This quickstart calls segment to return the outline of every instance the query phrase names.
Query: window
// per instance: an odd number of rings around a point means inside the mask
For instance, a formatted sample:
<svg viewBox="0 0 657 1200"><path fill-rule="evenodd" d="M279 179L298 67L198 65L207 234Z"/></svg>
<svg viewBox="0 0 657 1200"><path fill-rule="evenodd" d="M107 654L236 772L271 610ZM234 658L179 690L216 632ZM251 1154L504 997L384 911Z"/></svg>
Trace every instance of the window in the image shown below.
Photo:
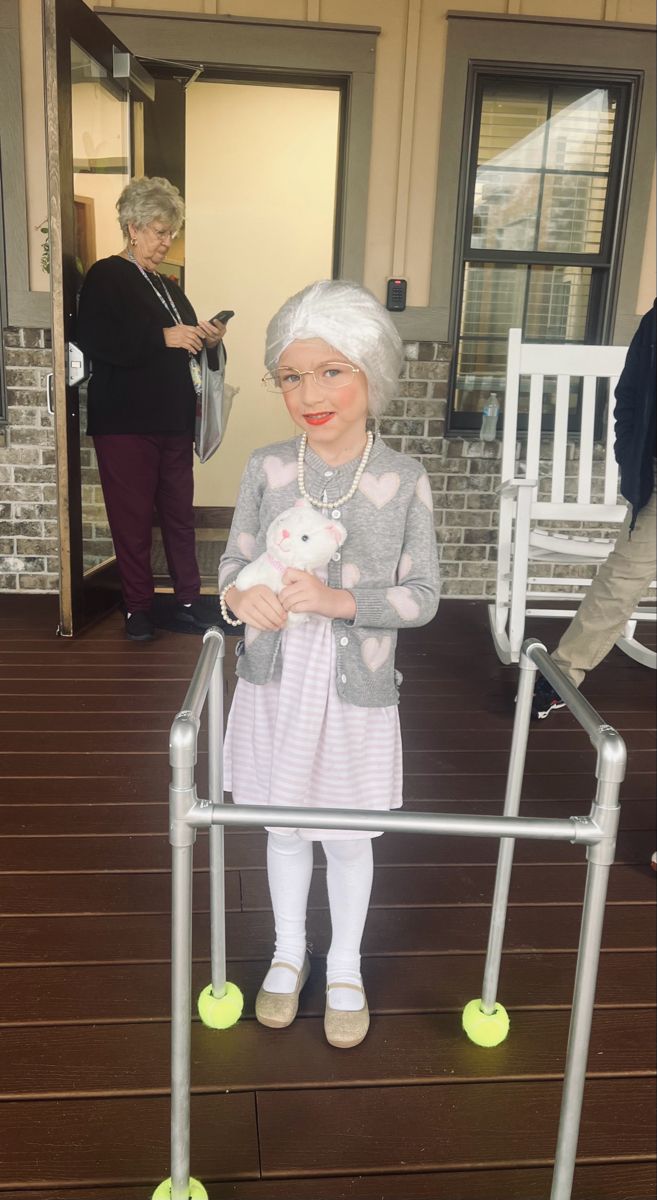
<svg viewBox="0 0 657 1200"><path fill-rule="evenodd" d="M473 75L472 138L469 157L457 294L455 348L451 392L451 431L465 433L479 428L483 406L492 391L503 401L508 328L520 325L526 340L548 342L600 342L606 333L605 320L614 287L613 270L620 201L621 164L628 139L630 84L589 79L515 77L505 69L505 74L477 73ZM578 397L575 391L570 400L575 411Z"/></svg>

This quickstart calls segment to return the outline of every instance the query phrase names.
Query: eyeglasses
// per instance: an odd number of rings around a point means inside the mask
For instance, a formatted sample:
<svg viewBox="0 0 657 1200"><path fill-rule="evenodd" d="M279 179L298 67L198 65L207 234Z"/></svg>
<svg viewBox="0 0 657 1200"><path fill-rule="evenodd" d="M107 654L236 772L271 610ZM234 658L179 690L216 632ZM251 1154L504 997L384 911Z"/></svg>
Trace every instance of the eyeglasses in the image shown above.
<svg viewBox="0 0 657 1200"><path fill-rule="evenodd" d="M152 225L148 225L147 227L152 234L161 242L168 241L172 242L178 236L177 231L159 229Z"/></svg>
<svg viewBox="0 0 657 1200"><path fill-rule="evenodd" d="M328 390L339 390L349 385L360 369L345 362L328 362L322 364L312 371L298 371L291 367L282 366L264 376L262 382L269 391L287 393L299 387L304 376L311 376L318 387Z"/></svg>

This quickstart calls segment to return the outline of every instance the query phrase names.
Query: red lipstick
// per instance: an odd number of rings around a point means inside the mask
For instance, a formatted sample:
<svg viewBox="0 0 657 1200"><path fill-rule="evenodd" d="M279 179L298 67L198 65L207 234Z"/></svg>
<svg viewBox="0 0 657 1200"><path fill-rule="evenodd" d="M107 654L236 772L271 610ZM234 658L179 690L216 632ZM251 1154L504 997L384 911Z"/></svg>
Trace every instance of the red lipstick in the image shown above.
<svg viewBox="0 0 657 1200"><path fill-rule="evenodd" d="M331 420L334 415L331 411L326 413L304 414L304 420L311 425L322 425Z"/></svg>

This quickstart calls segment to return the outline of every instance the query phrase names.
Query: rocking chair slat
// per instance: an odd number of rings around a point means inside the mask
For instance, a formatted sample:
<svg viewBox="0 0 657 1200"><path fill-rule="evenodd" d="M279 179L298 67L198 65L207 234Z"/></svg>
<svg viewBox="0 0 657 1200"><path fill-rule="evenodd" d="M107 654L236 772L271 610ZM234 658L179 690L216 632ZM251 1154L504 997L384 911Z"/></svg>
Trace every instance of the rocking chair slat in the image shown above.
<svg viewBox="0 0 657 1200"><path fill-rule="evenodd" d="M587 375L583 380L582 410L580 432L580 457L579 464L577 504L590 504L593 460L596 376Z"/></svg>
<svg viewBox="0 0 657 1200"><path fill-rule="evenodd" d="M557 378L554 439L553 464L551 499L552 503L563 503L565 496L565 483L568 417L569 411L570 375L560 374Z"/></svg>
<svg viewBox="0 0 657 1200"><path fill-rule="evenodd" d="M615 390L618 380L618 376L612 376L609 381L609 396L607 410L606 448L605 467L605 477L604 500L605 504L614 504L618 493L618 468L614 454L614 424L613 415Z"/></svg>

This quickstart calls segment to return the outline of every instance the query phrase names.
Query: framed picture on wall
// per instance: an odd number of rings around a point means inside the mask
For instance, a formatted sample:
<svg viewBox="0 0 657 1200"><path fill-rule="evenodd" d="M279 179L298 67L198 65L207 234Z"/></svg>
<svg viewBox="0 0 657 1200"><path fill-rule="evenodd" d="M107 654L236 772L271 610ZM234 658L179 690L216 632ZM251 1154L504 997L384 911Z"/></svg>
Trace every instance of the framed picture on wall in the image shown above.
<svg viewBox="0 0 657 1200"><path fill-rule="evenodd" d="M177 284L184 291L184 265L165 260L160 263L158 270L160 274L166 279L170 279Z"/></svg>

